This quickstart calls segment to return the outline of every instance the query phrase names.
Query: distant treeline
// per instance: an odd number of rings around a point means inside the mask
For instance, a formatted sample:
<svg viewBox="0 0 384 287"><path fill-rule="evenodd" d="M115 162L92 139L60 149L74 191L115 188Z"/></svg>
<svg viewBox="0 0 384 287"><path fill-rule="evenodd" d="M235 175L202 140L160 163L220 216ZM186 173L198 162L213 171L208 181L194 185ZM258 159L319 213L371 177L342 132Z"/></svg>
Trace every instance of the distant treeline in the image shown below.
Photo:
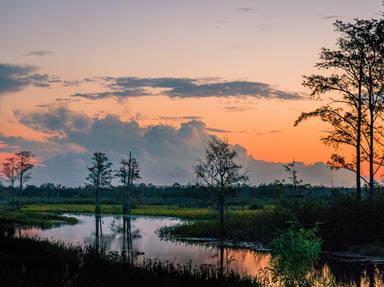
<svg viewBox="0 0 384 287"><path fill-rule="evenodd" d="M181 185L177 183L169 186L159 186L143 183L132 186L132 193L134 204L165 204L185 206L208 206L212 204L212 194L201 186L197 185ZM245 185L241 185L238 189L232 200L235 205L243 205L262 204L284 196L290 197L297 196L310 195L322 197L327 197L332 193L337 191L346 193L353 192L353 188L333 188L321 186L315 186L303 185L295 189L292 185L279 182L258 185L257 186ZM23 203L45 202L74 203L94 203L94 197L95 191L92 186L68 187L51 183L44 183L39 186L31 185L27 185L23 191ZM110 204L120 203L123 197L123 191L121 187L111 187L104 190L102 194L102 202ZM5 202L10 199L10 189L7 187L0 187L0 201Z"/></svg>

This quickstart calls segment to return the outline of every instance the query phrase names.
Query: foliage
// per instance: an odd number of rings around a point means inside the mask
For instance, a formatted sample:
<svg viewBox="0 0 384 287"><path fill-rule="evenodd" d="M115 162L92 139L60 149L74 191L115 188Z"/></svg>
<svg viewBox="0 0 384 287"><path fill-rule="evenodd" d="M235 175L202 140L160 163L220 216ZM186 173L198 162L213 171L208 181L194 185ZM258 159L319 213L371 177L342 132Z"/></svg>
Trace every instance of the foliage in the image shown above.
<svg viewBox="0 0 384 287"><path fill-rule="evenodd" d="M119 170L117 171L116 176L119 177L120 181L124 188L125 187L132 186L136 180L141 179L139 166L137 161L136 158L132 157L131 152L128 160L125 159L121 160L121 165Z"/></svg>
<svg viewBox="0 0 384 287"><path fill-rule="evenodd" d="M369 165L369 186L371 197L374 190L375 178L384 162L382 147L383 129L382 105L384 98L384 36L384 19L374 19L366 20L356 19L352 22L335 21L335 30L341 34L337 41L334 49L323 48L320 54L320 62L316 64L316 67L328 73L316 74L305 77L303 84L311 90L311 96L315 97L327 94L337 98L330 98L329 103L311 112L301 114L295 125L306 119L317 117L331 126L326 136L321 139L325 144L332 145L337 149L339 145L350 146L354 147L354 154L350 163L345 156L335 153L331 158L330 165L335 168L345 168L356 173L356 196L361 197L361 180L366 180L361 175L361 163L367 161Z"/></svg>
<svg viewBox="0 0 384 287"><path fill-rule="evenodd" d="M88 167L89 173L86 179L91 183L96 190L96 208L95 213L100 214L100 196L101 190L111 185L112 175L112 168L111 170L112 163L110 162L105 154L100 152L96 152L93 156L91 166Z"/></svg>
<svg viewBox="0 0 384 287"><path fill-rule="evenodd" d="M88 167L89 173L89 174L86 179L95 187L98 188L105 188L110 186L112 178L112 170L111 168L112 164L108 159L104 153L98 152L94 154L92 160L91 166Z"/></svg>
<svg viewBox="0 0 384 287"><path fill-rule="evenodd" d="M350 194L336 193L328 199L322 199L310 197L303 198L296 206L288 201L283 202L278 208L285 209L302 225L308 228L317 226L319 234L323 241L324 247L329 250L345 250L354 245L363 245L373 243L379 244L384 242L384 230L376 227L381 225L384 220L384 194L378 192L373 199L365 198L359 200Z"/></svg>
<svg viewBox="0 0 384 287"><path fill-rule="evenodd" d="M120 168L115 175L120 179L120 181L124 190L123 209L123 214L127 214L131 212L132 205L131 190L133 185L135 181L141 178L139 166L137 160L132 156L130 151L129 160L122 159Z"/></svg>
<svg viewBox="0 0 384 287"><path fill-rule="evenodd" d="M17 207L20 208L21 206L21 193L23 189L24 184L30 180L31 178L31 171L30 171L34 166L35 165L31 162L34 156L30 151L22 151L15 154L15 173L19 183L18 192L18 198Z"/></svg>
<svg viewBox="0 0 384 287"><path fill-rule="evenodd" d="M222 140L212 136L209 138L204 160L200 160L199 164L194 167L196 176L199 183L206 188L209 192L213 193L216 199L215 206L219 213L219 226L221 237L224 237L224 223L226 218L224 216L225 210L229 205L229 200L234 194L237 187L248 180L248 176L241 172L241 166L236 163L237 151L226 140Z"/></svg>
<svg viewBox="0 0 384 287"><path fill-rule="evenodd" d="M17 179L18 176L16 168L17 167L16 158L17 157L9 157L11 158L7 158L3 164L3 168L2 172L5 178L8 182L10 185L11 192L12 198L12 206L15 210L16 209L15 192L15 183Z"/></svg>
<svg viewBox="0 0 384 287"><path fill-rule="evenodd" d="M4 224L8 225L15 224L23 226L27 226L43 228L50 228L64 224L74 224L78 223L77 219L73 217L64 216L56 214L48 213L36 213L21 211L22 212L17 212L9 210L0 210L0 225Z"/></svg>
<svg viewBox="0 0 384 287"><path fill-rule="evenodd" d="M225 224L225 239L237 242L241 241L258 242L268 246L276 234L279 229L284 229L288 226L289 214L272 209L260 209L258 210L250 210L238 211L234 210L232 215ZM187 222L167 227L163 227L158 231L162 237L170 239L184 240L188 240L188 238L220 238L218 222L214 220L209 220L207 221L199 221Z"/></svg>
<svg viewBox="0 0 384 287"><path fill-rule="evenodd" d="M284 232L280 234L277 238L272 241L272 257L270 265L272 272L274 282L280 282L281 286L290 287L310 286L311 280L310 273L318 259L321 248L320 240L316 235L315 230L299 228L293 226Z"/></svg>

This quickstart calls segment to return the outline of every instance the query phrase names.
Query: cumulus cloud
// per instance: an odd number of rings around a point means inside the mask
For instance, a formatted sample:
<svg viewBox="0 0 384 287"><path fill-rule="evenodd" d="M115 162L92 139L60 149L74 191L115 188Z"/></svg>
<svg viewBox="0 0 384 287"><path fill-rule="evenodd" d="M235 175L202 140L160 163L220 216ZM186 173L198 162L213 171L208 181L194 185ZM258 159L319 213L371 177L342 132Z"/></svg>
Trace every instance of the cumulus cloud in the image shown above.
<svg viewBox="0 0 384 287"><path fill-rule="evenodd" d="M172 98L191 98L214 97L243 97L266 98L271 98L287 100L297 100L302 98L298 93L281 90L274 87L268 84L260 82L244 81L222 81L216 78L197 79L189 78L149 78L127 77L120 77L116 78L108 77L103 80L107 82L107 87L111 90L97 93L76 93L71 96L95 100L111 97L115 97L119 98L155 95L165 95Z"/></svg>
<svg viewBox="0 0 384 287"><path fill-rule="evenodd" d="M45 74L41 74L35 73L37 71L37 67L28 65L19 65L1 64L0 62L0 95L21 90L25 88L30 85L38 87L47 87L54 83L60 82L60 80L54 77Z"/></svg>
<svg viewBox="0 0 384 287"><path fill-rule="evenodd" d="M22 113L18 112L19 121L25 125L34 129L48 132L47 140L43 142L26 140L20 137L7 137L0 134L0 152L13 152L20 149L27 149L33 151L41 160L41 164L34 169L33 182L37 184L44 182L54 182L69 185L82 185L87 172L87 165L91 158L92 153L98 151L105 152L113 162L116 169L120 160L128 155L131 150L140 163L144 182L151 182L155 184L171 184L175 182L184 183L193 182L194 178L192 165L204 154L205 146L211 130L201 120L191 120L184 122L178 127L160 124L149 126L141 126L136 120L123 121L117 117L109 115L101 119L87 117L86 115L75 113L65 108L48 109L44 112ZM266 183L271 182L276 179L287 179L288 175L284 172L283 163L273 163L257 160L249 156L245 148L238 145L239 161L247 169L253 184ZM330 172L328 167L323 163L308 165L297 163L300 178L306 182L329 185L330 179ZM334 180L335 185L351 185L354 179L353 175L345 171L335 171ZM63 133L64 137L57 137L54 133Z"/></svg>
<svg viewBox="0 0 384 287"><path fill-rule="evenodd" d="M35 50L37 51L32 51L25 54L27 56L36 56L40 57L47 56L53 54L53 52L48 50Z"/></svg>
<svg viewBox="0 0 384 287"><path fill-rule="evenodd" d="M52 108L48 107L50 111L38 112L33 112L27 113L16 110L14 114L19 121L21 123L35 130L52 133L59 132L66 132L69 130L83 130L89 127L91 122L91 119L85 115L75 113L71 111L64 107L58 107Z"/></svg>

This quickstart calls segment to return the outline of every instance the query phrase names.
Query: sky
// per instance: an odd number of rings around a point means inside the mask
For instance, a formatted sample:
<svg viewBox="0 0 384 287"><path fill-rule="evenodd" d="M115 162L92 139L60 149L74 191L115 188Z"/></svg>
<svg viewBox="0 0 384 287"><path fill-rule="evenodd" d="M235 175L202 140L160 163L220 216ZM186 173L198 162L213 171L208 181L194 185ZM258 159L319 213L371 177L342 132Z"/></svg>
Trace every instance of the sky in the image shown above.
<svg viewBox="0 0 384 287"><path fill-rule="evenodd" d="M231 1L227 0L161 1L109 1L1 0L0 6L0 160L21 149L31 150L36 156L38 164L34 171L33 183L54 182L70 185L83 184L92 151L105 151L117 166L119 160L132 150L142 166L143 182L159 184L184 183L193 181L192 165L203 153L207 137L213 135L225 138L239 150L239 159L249 173L253 183L271 182L275 179L288 178L281 164L294 160L298 162L299 173L305 181L316 184L353 185L353 176L345 171L330 172L325 163L333 152L332 148L323 145L320 139L328 127L316 120L306 122L298 127L293 127L293 123L301 112L311 111L326 101L309 99L307 90L301 86L303 75L314 73L321 47L333 47L337 37L332 24L337 19L349 21L355 18L376 18L382 9L381 0L339 0Z"/></svg>

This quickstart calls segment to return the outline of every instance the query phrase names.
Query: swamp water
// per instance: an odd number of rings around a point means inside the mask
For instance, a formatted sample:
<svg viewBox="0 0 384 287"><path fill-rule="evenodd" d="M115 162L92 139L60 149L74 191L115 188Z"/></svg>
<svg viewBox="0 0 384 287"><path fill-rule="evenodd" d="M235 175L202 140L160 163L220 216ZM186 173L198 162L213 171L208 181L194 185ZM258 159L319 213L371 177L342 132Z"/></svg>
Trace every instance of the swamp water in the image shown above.
<svg viewBox="0 0 384 287"><path fill-rule="evenodd" d="M266 273L270 259L270 254L246 248L227 248L222 249L208 244L173 241L165 240L159 237L156 231L161 227L174 225L183 222L179 219L160 217L134 216L124 220L123 217L106 215L97 220L94 215L69 215L75 217L80 221L75 225L63 225L59 227L43 230L35 228L21 229L21 236L35 236L52 240L75 244L96 246L107 251L116 251L127 250L138 265L145 258L171 262L184 265L189 264L193 266L210 265L215 267L221 264L225 270L233 270L239 273L259 277ZM324 259L316 271L316 276L322 280L335 282L337 286L355 286L380 287L384 286L384 265L369 263L357 263Z"/></svg>

